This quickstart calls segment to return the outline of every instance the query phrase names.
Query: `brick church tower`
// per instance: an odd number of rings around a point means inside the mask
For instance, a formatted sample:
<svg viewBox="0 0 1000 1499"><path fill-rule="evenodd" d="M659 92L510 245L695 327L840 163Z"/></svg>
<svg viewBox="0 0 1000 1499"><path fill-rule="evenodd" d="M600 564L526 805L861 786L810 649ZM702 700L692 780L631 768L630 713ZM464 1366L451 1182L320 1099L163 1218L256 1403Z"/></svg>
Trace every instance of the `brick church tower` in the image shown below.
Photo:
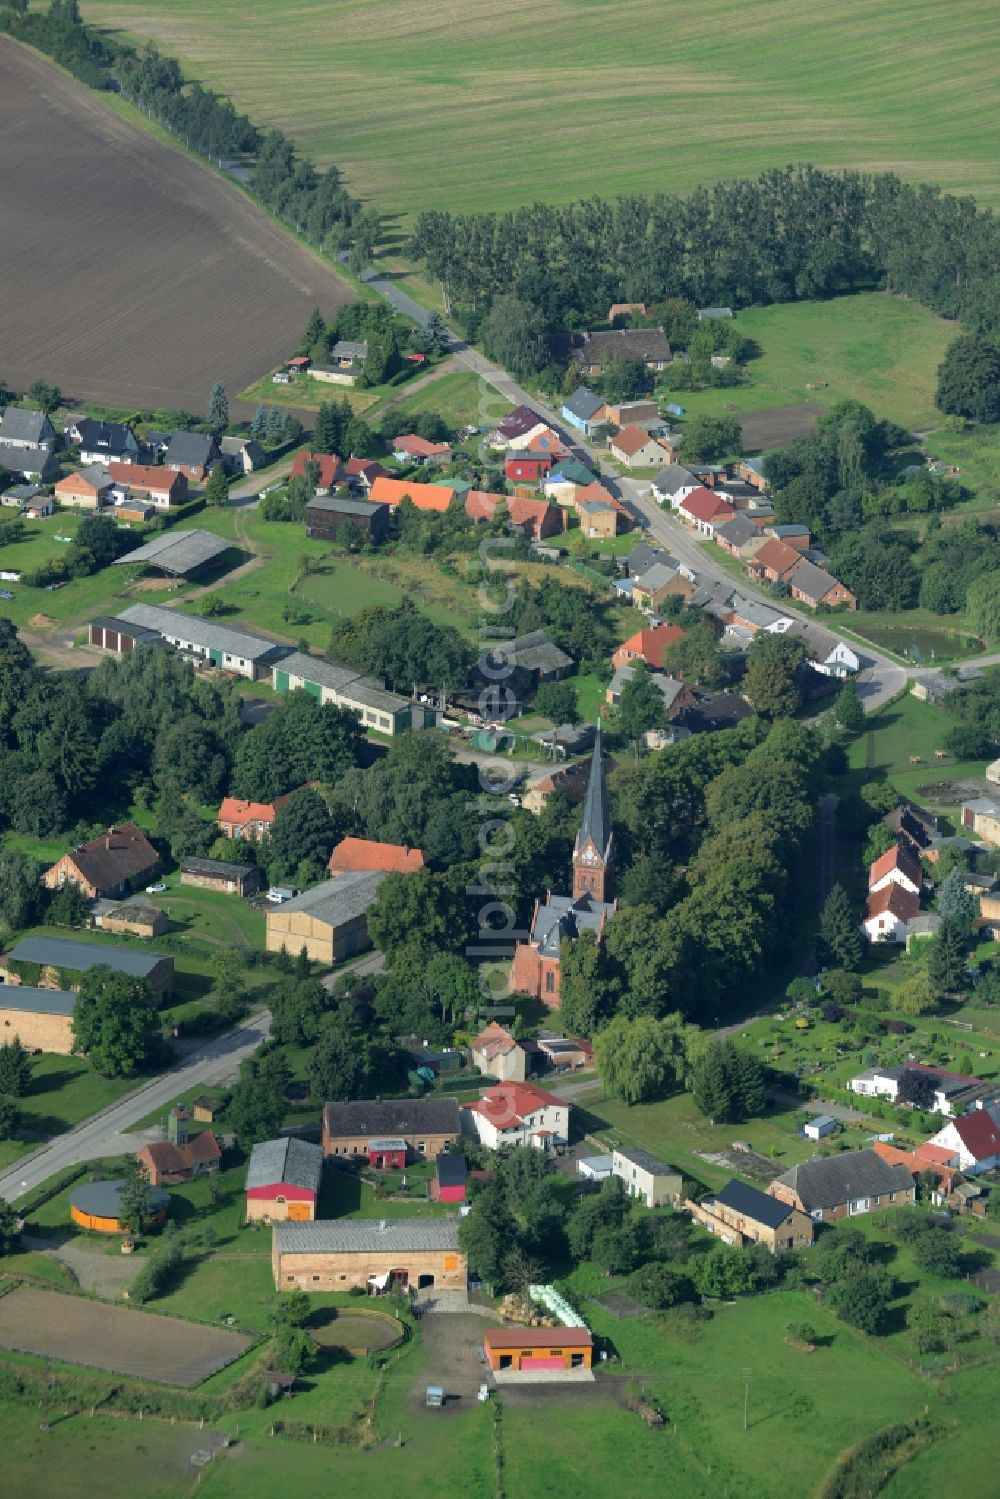
<svg viewBox="0 0 1000 1499"><path fill-rule="evenodd" d="M586 896L600 902L609 902L613 895L614 861L613 836L608 815L600 727L598 727L595 742L581 825L576 840L572 857L574 901Z"/></svg>

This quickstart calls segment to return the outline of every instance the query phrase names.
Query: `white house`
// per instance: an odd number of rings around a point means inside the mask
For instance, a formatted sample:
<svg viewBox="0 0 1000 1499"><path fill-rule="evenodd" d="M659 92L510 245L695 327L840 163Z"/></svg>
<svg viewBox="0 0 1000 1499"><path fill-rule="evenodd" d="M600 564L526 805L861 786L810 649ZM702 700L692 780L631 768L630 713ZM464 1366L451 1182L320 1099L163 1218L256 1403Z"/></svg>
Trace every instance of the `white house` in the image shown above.
<svg viewBox="0 0 1000 1499"><path fill-rule="evenodd" d="M669 504L673 509L677 509L685 498L696 489L701 487L697 478L683 465L669 464L652 480L653 496L662 504Z"/></svg>
<svg viewBox="0 0 1000 1499"><path fill-rule="evenodd" d="M995 1116L998 1110L978 1109L952 1121L930 1139L930 1143L958 1152L960 1170L971 1175L976 1175L1000 1167L1000 1123Z"/></svg>
<svg viewBox="0 0 1000 1499"><path fill-rule="evenodd" d="M852 648L843 641L839 641L822 662L814 661L810 663L814 670L824 675L840 679L848 678L858 673L861 668L860 659Z"/></svg>
<svg viewBox="0 0 1000 1499"><path fill-rule="evenodd" d="M568 1142L570 1104L527 1083L510 1081L500 1083L486 1091L476 1103L462 1105L463 1131L476 1137L480 1143L494 1149L521 1144L545 1150Z"/></svg>
<svg viewBox="0 0 1000 1499"><path fill-rule="evenodd" d="M884 1097L896 1103L902 1077L907 1070L933 1079L933 1101L929 1111L949 1118L971 1105L977 1107L988 1087L979 1079L924 1064L912 1062L890 1067L876 1066L850 1079L848 1086L850 1091L865 1097Z"/></svg>
<svg viewBox="0 0 1000 1499"><path fill-rule="evenodd" d="M894 884L919 898L923 883L923 877L919 859L908 847L895 845L871 864L869 874L869 893L879 891L889 885Z"/></svg>
<svg viewBox="0 0 1000 1499"><path fill-rule="evenodd" d="M865 934L872 943L904 943L906 939L907 925L919 912L919 896L891 880L869 894L862 926Z"/></svg>
<svg viewBox="0 0 1000 1499"><path fill-rule="evenodd" d="M628 1195L642 1200L647 1207L657 1207L680 1199L683 1185L681 1175L649 1152L639 1148L622 1148L614 1149L612 1159L612 1175L622 1180Z"/></svg>

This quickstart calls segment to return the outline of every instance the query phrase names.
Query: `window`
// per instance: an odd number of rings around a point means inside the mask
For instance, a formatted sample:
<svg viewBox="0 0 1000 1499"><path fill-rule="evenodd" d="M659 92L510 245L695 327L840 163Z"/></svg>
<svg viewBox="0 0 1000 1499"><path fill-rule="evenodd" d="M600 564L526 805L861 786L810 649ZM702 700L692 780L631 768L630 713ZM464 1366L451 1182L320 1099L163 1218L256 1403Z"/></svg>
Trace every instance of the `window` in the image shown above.
<svg viewBox="0 0 1000 1499"><path fill-rule="evenodd" d="M275 1200L277 1204L281 1204L284 1205L286 1200L283 1195L278 1195Z"/></svg>
<svg viewBox="0 0 1000 1499"><path fill-rule="evenodd" d="M339 1280L343 1282L347 1280L347 1278L346 1274L342 1274L339 1276Z"/></svg>
<svg viewBox="0 0 1000 1499"><path fill-rule="evenodd" d="M545 993L551 993L554 991L554 974L550 971L546 973L545 980Z"/></svg>
<svg viewBox="0 0 1000 1499"><path fill-rule="evenodd" d="M291 1283L294 1281L294 1276L290 1274L286 1276L286 1282Z"/></svg>
<svg viewBox="0 0 1000 1499"><path fill-rule="evenodd" d="M318 1283L320 1280L320 1275L315 1274L311 1276L313 1283Z"/></svg>

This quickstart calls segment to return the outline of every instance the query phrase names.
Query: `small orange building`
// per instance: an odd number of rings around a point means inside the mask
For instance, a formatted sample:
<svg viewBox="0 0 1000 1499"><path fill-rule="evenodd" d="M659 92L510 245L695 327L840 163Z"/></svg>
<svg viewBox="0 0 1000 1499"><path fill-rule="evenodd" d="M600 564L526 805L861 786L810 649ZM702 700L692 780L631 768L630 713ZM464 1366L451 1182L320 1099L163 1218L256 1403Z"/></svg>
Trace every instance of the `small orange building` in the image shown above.
<svg viewBox="0 0 1000 1499"><path fill-rule="evenodd" d="M572 1369L592 1369L593 1339L588 1329L567 1327L534 1329L513 1327L487 1330L484 1340L484 1351L492 1372L560 1372Z"/></svg>

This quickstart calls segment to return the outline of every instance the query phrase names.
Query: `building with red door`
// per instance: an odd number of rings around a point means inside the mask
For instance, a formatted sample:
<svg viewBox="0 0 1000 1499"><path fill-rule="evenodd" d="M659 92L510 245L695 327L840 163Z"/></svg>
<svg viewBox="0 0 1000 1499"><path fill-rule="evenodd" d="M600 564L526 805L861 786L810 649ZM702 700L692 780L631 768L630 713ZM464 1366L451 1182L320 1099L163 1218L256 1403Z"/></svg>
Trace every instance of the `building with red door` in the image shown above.
<svg viewBox="0 0 1000 1499"><path fill-rule="evenodd" d="M435 1164L435 1175L429 1186L429 1195L431 1200L446 1203L463 1204L466 1200L468 1169L466 1159L461 1153L449 1151L438 1155Z"/></svg>
<svg viewBox="0 0 1000 1499"><path fill-rule="evenodd" d="M257 1143L253 1147L247 1169L245 1184L247 1221L310 1221L315 1219L322 1174L323 1154L321 1146L300 1139L288 1137Z"/></svg>

